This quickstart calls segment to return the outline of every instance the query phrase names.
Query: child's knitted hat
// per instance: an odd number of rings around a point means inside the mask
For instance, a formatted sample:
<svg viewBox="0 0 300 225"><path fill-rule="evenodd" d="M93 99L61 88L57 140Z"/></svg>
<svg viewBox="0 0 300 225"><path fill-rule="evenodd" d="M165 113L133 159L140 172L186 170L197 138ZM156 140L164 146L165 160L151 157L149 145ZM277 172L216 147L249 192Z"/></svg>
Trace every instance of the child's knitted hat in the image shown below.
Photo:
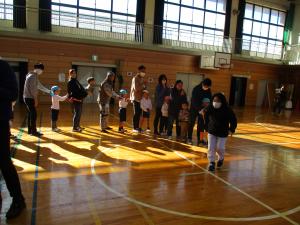
<svg viewBox="0 0 300 225"><path fill-rule="evenodd" d="M56 86L52 86L51 88L50 95L53 96L54 96L54 92L60 89L59 87L55 85Z"/></svg>
<svg viewBox="0 0 300 225"><path fill-rule="evenodd" d="M209 98L205 98L201 101L204 103L210 103L210 99Z"/></svg>
<svg viewBox="0 0 300 225"><path fill-rule="evenodd" d="M128 93L126 89L121 89L119 92L120 95L124 95Z"/></svg>

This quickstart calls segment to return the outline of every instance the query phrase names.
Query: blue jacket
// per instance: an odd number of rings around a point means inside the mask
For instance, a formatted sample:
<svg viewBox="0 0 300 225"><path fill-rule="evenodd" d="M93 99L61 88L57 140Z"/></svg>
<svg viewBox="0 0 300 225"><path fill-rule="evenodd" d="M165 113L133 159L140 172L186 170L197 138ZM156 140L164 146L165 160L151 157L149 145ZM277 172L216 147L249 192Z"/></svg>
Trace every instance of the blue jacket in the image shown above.
<svg viewBox="0 0 300 225"><path fill-rule="evenodd" d="M156 106L157 108L161 108L164 102L164 98L165 96L169 96L170 94L170 88L166 87L164 87L160 84L159 83L156 87L155 96Z"/></svg>
<svg viewBox="0 0 300 225"><path fill-rule="evenodd" d="M12 117L12 102L16 100L18 96L18 87L16 77L14 73L7 62L0 60L0 120L3 121L7 121L11 119Z"/></svg>

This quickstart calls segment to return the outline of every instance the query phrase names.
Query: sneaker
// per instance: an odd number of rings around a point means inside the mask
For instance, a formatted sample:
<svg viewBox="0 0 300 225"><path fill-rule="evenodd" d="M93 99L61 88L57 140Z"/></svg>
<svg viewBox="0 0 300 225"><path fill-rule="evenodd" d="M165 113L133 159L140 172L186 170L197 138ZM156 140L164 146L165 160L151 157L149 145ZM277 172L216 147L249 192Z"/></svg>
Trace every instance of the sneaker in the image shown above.
<svg viewBox="0 0 300 225"><path fill-rule="evenodd" d="M6 214L6 218L8 219L12 219L18 217L21 213L26 207L25 201L23 200L19 202L13 201L9 209Z"/></svg>
<svg viewBox="0 0 300 225"><path fill-rule="evenodd" d="M52 131L55 132L60 132L62 130L58 128L52 128Z"/></svg>
<svg viewBox="0 0 300 225"><path fill-rule="evenodd" d="M118 132L120 133L124 133L125 131L123 128L119 128Z"/></svg>
<svg viewBox="0 0 300 225"><path fill-rule="evenodd" d="M208 171L212 172L215 171L215 162L211 162L208 167Z"/></svg>
<svg viewBox="0 0 300 225"><path fill-rule="evenodd" d="M84 130L86 128L79 126L79 129Z"/></svg>
<svg viewBox="0 0 300 225"><path fill-rule="evenodd" d="M172 136L168 136L168 139L171 140L172 140Z"/></svg>
<svg viewBox="0 0 300 225"><path fill-rule="evenodd" d="M146 130L147 133L150 133L151 131L148 127Z"/></svg>
<svg viewBox="0 0 300 225"><path fill-rule="evenodd" d="M71 131L76 132L81 132L83 131L79 128L73 128L73 130Z"/></svg>
<svg viewBox="0 0 300 225"><path fill-rule="evenodd" d="M133 129L133 131L131 132L135 133L139 133L139 130L137 129Z"/></svg>
<svg viewBox="0 0 300 225"><path fill-rule="evenodd" d="M35 131L37 132L32 132L31 135L34 136L38 137L43 136L43 134L39 132Z"/></svg>
<svg viewBox="0 0 300 225"><path fill-rule="evenodd" d="M112 130L114 128L109 127L104 128L107 130Z"/></svg>
<svg viewBox="0 0 300 225"><path fill-rule="evenodd" d="M192 145L193 143L191 139L188 139L187 144Z"/></svg>
<svg viewBox="0 0 300 225"><path fill-rule="evenodd" d="M225 159L221 160L218 160L217 165L218 168L221 168L223 164L224 160Z"/></svg>
<svg viewBox="0 0 300 225"><path fill-rule="evenodd" d="M100 129L101 133L110 133L105 129L101 129L101 131Z"/></svg>

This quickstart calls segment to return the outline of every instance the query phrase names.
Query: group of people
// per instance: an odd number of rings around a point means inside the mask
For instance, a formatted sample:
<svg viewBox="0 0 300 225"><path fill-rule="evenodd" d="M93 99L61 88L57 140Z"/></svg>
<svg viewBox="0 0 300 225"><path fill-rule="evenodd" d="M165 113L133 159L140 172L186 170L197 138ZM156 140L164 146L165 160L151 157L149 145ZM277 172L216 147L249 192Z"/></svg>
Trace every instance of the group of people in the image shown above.
<svg viewBox="0 0 300 225"><path fill-rule="evenodd" d="M212 84L211 80L207 78L193 89L190 106L181 80L177 80L172 88L168 84L166 75L162 74L159 78L155 93L154 135L164 135L172 139L173 124L176 123L176 136L178 140L192 144L192 137L195 123L197 119L197 145L208 145L208 149L209 171L215 171L216 152L218 154L217 167L222 167L227 136L234 133L237 126L236 116L227 103L225 96L221 93L212 94L210 89ZM54 132L60 132L57 124L60 107L59 102L67 100L71 103L73 114L73 132L80 132L84 129L80 125L83 101L86 96L94 94L94 88L99 87L98 99L100 114L100 129L104 134L113 128L108 126L108 119L111 97L119 101L119 132L124 133L127 111L127 107L130 101L133 105L133 133L150 132L150 118L153 107L145 79L146 73L146 67L142 65L138 67L138 71L132 80L130 92L122 88L118 93L114 91L113 84L115 77L114 72L108 72L106 78L101 84L97 85L93 77L88 78L88 87L83 87L77 79L76 69L70 69L66 96L60 96L60 87L52 86L50 90L41 85L38 78L44 72L44 65L40 63L34 65L34 70L27 74L25 82L23 96L28 114L28 134L35 136L41 136L36 127L38 100L38 89L51 95L52 102L51 109L51 127ZM2 173L13 201L6 215L7 219L16 217L26 206L21 190L19 179L10 157L9 121L12 117L12 102L16 100L18 95L18 89L15 75L7 63L0 60L1 71L0 82L0 106L1 143L3 148L1 150L0 164ZM143 130L145 121L148 123Z"/></svg>

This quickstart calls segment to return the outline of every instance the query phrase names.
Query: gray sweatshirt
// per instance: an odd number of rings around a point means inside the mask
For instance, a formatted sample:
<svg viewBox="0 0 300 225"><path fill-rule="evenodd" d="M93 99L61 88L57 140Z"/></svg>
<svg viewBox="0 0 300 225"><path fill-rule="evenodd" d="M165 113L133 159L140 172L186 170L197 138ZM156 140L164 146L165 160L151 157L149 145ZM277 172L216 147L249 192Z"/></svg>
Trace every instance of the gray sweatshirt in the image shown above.
<svg viewBox="0 0 300 225"><path fill-rule="evenodd" d="M27 74L24 86L23 98L30 98L35 99L37 97L38 93L38 81L37 76L38 76L35 72L31 72Z"/></svg>

